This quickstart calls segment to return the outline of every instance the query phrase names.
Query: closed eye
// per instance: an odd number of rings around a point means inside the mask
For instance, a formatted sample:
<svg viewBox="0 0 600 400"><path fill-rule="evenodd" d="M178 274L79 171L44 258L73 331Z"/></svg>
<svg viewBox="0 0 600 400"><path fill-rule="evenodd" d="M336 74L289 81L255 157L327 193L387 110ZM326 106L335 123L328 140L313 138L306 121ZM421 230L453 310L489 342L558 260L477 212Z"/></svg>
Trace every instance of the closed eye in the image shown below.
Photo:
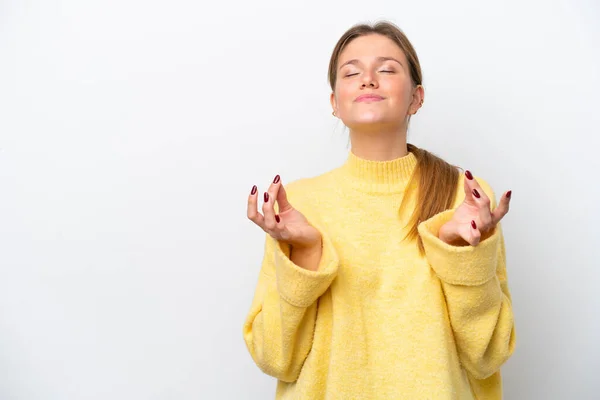
<svg viewBox="0 0 600 400"><path fill-rule="evenodd" d="M378 72L387 73L395 73L395 71L389 70L383 70ZM349 74L345 75L345 77L349 77L354 76L360 74L358 73L351 73L353 74Z"/></svg>

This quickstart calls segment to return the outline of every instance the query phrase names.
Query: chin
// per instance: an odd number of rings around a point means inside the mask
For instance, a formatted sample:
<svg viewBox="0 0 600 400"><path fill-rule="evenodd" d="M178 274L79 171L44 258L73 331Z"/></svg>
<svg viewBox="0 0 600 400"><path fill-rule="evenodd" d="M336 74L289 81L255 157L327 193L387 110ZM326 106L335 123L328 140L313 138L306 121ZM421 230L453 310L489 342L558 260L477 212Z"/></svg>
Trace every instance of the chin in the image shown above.
<svg viewBox="0 0 600 400"><path fill-rule="evenodd" d="M388 125L391 123L396 124L398 121L393 120L380 113L372 112L366 113L361 113L361 115L354 116L345 124L349 128L354 129L358 129L372 127L379 125Z"/></svg>

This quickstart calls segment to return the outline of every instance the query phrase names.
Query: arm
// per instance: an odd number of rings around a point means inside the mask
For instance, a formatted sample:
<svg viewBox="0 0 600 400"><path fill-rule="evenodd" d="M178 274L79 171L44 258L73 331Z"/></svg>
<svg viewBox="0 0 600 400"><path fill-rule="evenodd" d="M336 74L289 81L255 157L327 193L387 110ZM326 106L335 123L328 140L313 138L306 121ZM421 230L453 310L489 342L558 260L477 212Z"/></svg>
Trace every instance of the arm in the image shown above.
<svg viewBox="0 0 600 400"><path fill-rule="evenodd" d="M515 328L510 294L507 283L505 243L500 222L477 246L453 246L444 242L438 238L439 228L452 218L453 210L446 210L423 222L418 227L424 246L427 260L440 279L445 296L450 320L455 338L459 357L466 370L477 379L485 379L499 370L501 366L513 353L515 346ZM486 183L486 192L492 201L491 208L495 209L495 199L492 191Z"/></svg>
<svg viewBox="0 0 600 400"><path fill-rule="evenodd" d="M290 260L290 246L277 241L266 234L265 250L261 269L252 305L243 327L244 339L252 358L262 371L283 381L294 382L299 375L304 362L311 348L317 312L317 299L326 291L336 275L339 261L331 241L323 235L320 259L315 259L319 253L294 251ZM316 263L316 271L300 267L300 265L309 264Z"/></svg>

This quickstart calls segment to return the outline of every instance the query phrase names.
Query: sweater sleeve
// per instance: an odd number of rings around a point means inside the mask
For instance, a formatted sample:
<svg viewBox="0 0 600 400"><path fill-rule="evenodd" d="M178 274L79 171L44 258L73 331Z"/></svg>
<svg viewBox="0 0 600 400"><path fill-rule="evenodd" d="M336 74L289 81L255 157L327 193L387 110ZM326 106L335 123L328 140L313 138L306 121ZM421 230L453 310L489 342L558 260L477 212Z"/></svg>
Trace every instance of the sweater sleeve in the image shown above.
<svg viewBox="0 0 600 400"><path fill-rule="evenodd" d="M454 208L440 213L429 219L420 223L418 229L424 245L427 261L440 279L445 295L448 312L460 359L466 370L477 379L485 379L499 370L501 366L513 354L516 339L511 299L507 281L505 243L500 222L491 233L476 246L454 246L447 244L437 237L441 226L453 217ZM491 210L495 209L496 202L493 191L485 181L476 178L491 201Z"/></svg>
<svg viewBox="0 0 600 400"><path fill-rule="evenodd" d="M294 382L298 377L308 353L311 349L317 313L317 299L326 291L337 274L339 260L332 243L322 230L318 228L322 235L322 254L317 271L306 270L290 261L290 246L279 242L266 234L264 254L254 298L243 328L244 339L247 347L255 363L265 373L286 382Z"/></svg>

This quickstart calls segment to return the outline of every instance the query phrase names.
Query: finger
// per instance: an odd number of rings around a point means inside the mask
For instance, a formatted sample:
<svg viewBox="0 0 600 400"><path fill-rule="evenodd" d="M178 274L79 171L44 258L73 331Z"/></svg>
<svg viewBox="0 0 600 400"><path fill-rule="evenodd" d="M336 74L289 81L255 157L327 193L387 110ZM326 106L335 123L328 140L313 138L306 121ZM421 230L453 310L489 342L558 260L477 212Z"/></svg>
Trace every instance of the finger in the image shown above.
<svg viewBox="0 0 600 400"><path fill-rule="evenodd" d="M487 193L483 189L478 182L474 177L471 172L467 170L465 173L465 183L466 181L465 190L465 195L471 197L466 197L472 199L474 203L480 206L487 206L488 210L490 210L490 205L491 203Z"/></svg>
<svg viewBox="0 0 600 400"><path fill-rule="evenodd" d="M269 187L267 191L269 195L270 199L272 199L273 206L276 207L275 210L278 206L279 207L278 201L279 193L280 189L282 186L281 180L279 175L276 175L273 181ZM279 212L282 210L278 210Z"/></svg>
<svg viewBox="0 0 600 400"><path fill-rule="evenodd" d="M269 199L272 203L273 210L275 217L276 223L280 222L279 214L283 211L290 207L289 203L287 201L287 197L280 176L276 175L267 192ZM279 201L283 201L283 205L287 208L283 208L281 202Z"/></svg>
<svg viewBox="0 0 600 400"><path fill-rule="evenodd" d="M274 206L276 197L272 196L272 188L269 188L269 191L265 192L263 196L263 213L265 217L265 229L271 233L277 226L277 221L275 217L275 210Z"/></svg>
<svg viewBox="0 0 600 400"><path fill-rule="evenodd" d="M473 246L477 246L479 244L481 237L481 233L479 229L479 228L474 220L473 219L469 225L469 239L466 240Z"/></svg>
<svg viewBox="0 0 600 400"><path fill-rule="evenodd" d="M248 198L247 211L247 217L253 222L264 230L264 218L258 211L257 203L258 199L258 188L254 185Z"/></svg>
<svg viewBox="0 0 600 400"><path fill-rule="evenodd" d="M277 204L279 211L279 213L282 213L294 207L290 204L287 198L287 193L283 184L279 183L279 188L277 196Z"/></svg>
<svg viewBox="0 0 600 400"><path fill-rule="evenodd" d="M510 202L512 191L507 191L502 197L499 204L496 208L492 213L492 222L495 226L508 212L510 207Z"/></svg>
<svg viewBox="0 0 600 400"><path fill-rule="evenodd" d="M478 229L480 232L486 232L493 227L493 216L491 212L491 200L483 188L468 170L465 174L467 181L467 185L470 190L471 200L470 204L477 206L479 212L478 223Z"/></svg>
<svg viewBox="0 0 600 400"><path fill-rule="evenodd" d="M464 176L464 184L463 186L465 194L465 200L471 203L475 202L472 191L471 182L474 178L469 170L466 170Z"/></svg>

